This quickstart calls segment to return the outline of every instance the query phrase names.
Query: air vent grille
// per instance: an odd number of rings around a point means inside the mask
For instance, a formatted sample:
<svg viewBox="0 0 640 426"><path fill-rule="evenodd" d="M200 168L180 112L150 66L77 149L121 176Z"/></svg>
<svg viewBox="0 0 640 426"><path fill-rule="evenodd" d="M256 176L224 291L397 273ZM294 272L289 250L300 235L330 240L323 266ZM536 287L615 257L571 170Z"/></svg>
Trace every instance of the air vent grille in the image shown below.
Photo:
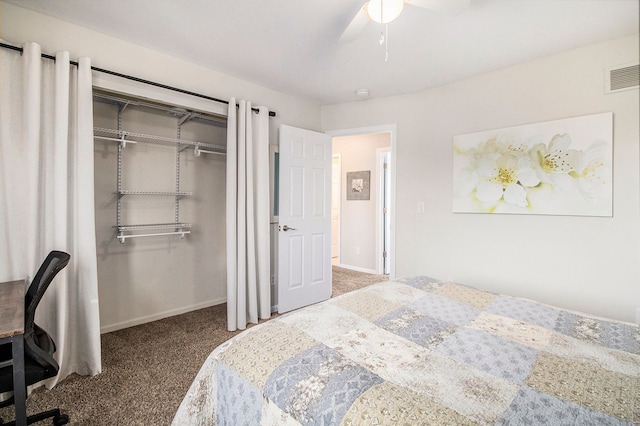
<svg viewBox="0 0 640 426"><path fill-rule="evenodd" d="M613 93L625 90L640 88L640 65L636 63L628 65L609 69L607 73L607 93Z"/></svg>

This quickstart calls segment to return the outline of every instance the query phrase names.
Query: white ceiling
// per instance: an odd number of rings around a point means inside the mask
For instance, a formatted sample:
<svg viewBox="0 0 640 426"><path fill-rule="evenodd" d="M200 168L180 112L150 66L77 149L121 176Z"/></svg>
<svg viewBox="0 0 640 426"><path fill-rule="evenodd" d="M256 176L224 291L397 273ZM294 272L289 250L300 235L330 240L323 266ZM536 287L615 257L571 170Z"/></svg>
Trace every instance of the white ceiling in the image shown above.
<svg viewBox="0 0 640 426"><path fill-rule="evenodd" d="M369 22L357 39L349 43L340 43L339 38L365 0L4 0L10 3L33 10L132 42L323 105L357 100L355 89L369 88L371 98L414 92L577 47L639 32L639 0L471 0L470 7L458 15L450 16L407 5L399 18L388 25L389 60L385 63L385 51L377 42L384 25Z"/></svg>

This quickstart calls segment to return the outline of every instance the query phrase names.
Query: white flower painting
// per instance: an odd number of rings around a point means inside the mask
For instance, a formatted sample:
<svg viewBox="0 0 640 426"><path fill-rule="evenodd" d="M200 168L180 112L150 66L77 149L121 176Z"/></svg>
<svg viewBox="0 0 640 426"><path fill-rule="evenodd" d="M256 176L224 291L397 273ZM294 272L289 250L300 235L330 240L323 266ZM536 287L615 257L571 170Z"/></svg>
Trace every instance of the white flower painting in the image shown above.
<svg viewBox="0 0 640 426"><path fill-rule="evenodd" d="M612 112L454 136L454 185L453 212L605 216L612 216L612 159L613 119Z"/></svg>

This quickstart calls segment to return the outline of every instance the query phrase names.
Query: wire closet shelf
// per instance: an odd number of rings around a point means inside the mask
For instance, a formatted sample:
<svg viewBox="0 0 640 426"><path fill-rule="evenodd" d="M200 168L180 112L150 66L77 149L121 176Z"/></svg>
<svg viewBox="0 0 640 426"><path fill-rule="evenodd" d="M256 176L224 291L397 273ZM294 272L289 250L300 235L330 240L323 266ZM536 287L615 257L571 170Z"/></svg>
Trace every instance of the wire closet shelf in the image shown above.
<svg viewBox="0 0 640 426"><path fill-rule="evenodd" d="M94 138L98 139L107 140L120 143L124 149L128 143L147 143L178 147L180 151L188 147L192 147L197 148L198 152L205 152L202 148L206 148L207 153L213 153L222 155L226 155L226 147L221 145L217 145L205 142L195 141L147 134L106 128L94 127Z"/></svg>
<svg viewBox="0 0 640 426"><path fill-rule="evenodd" d="M118 106L118 129L94 127L94 139L118 143L117 204L117 223L114 227L117 231L116 237L120 243L125 243L126 239L144 237L176 235L182 238L191 233L190 229L193 225L179 221L179 201L181 197L193 195L194 193L180 190L180 167L179 163L180 153L188 148L193 148L194 157L200 157L201 153L226 156L226 147L207 142L182 139L180 135L180 129L183 124L191 120L205 121L217 126L226 126L226 118L196 111L189 111L182 108L147 102L143 100L120 97L100 92L94 92L94 100ZM127 145L138 143L160 145L175 147L176 151L176 174L175 191L146 191L122 189L122 155ZM171 223L160 223L131 225L122 223L122 199L126 196L167 196L175 198L175 221ZM128 107L159 112L164 113L177 119L177 138L122 130L122 114Z"/></svg>

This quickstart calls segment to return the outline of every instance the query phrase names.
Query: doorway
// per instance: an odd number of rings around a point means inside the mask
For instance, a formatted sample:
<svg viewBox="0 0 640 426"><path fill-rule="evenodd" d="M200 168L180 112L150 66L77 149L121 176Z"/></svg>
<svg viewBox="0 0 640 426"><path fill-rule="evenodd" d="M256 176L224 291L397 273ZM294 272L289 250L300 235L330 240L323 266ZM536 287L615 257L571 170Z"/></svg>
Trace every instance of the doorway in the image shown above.
<svg viewBox="0 0 640 426"><path fill-rule="evenodd" d="M395 273L394 250L394 235L395 173L393 153L395 149L395 125L328 132L333 138L333 177L337 176L338 158L340 163L340 184L335 178L332 182L332 219L336 218L332 228L332 263L341 267L371 274L388 274L392 279ZM347 197L349 179L354 174L370 176L368 184L369 194L364 198Z"/></svg>

